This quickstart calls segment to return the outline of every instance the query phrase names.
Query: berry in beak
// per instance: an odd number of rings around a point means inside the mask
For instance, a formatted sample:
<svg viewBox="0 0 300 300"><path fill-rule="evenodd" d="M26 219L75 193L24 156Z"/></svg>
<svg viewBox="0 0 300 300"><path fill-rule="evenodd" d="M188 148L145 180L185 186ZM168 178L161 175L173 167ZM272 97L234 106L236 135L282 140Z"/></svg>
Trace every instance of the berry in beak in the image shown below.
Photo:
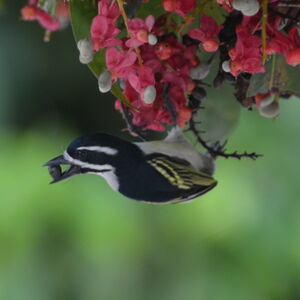
<svg viewBox="0 0 300 300"><path fill-rule="evenodd" d="M44 166L48 167L49 174L50 174L53 180L50 183L50 184L59 182L70 177L81 173L81 169L80 166L74 165L65 159L63 155L54 158L43 165ZM68 167L65 171L62 171L61 165L69 165L69 169Z"/></svg>

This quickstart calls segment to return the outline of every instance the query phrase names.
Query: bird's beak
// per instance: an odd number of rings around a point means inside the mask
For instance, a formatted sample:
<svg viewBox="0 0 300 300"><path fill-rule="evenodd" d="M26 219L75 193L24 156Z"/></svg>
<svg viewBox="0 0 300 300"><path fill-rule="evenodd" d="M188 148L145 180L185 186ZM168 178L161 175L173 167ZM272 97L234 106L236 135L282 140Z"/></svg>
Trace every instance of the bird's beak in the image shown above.
<svg viewBox="0 0 300 300"><path fill-rule="evenodd" d="M54 158L43 165L44 166L48 167L49 174L51 175L53 179L50 183L50 184L59 182L70 177L81 173L81 169L80 166L74 165L65 159L63 155ZM64 172L62 172L60 164L61 165L68 165L71 167L67 168Z"/></svg>

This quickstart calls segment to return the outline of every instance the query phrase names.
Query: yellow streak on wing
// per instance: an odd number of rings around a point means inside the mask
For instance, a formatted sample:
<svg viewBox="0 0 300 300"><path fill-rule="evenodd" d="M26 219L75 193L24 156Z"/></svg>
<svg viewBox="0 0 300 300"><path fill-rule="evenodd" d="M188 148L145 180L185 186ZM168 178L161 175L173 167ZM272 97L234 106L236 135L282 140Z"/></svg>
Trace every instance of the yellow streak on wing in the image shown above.
<svg viewBox="0 0 300 300"><path fill-rule="evenodd" d="M217 182L209 175L205 173L183 165L175 163L169 160L165 157L160 157L147 161L151 165L172 184L180 189L188 190L189 189L196 185L207 186L211 186ZM167 169L171 174L169 174L166 170Z"/></svg>

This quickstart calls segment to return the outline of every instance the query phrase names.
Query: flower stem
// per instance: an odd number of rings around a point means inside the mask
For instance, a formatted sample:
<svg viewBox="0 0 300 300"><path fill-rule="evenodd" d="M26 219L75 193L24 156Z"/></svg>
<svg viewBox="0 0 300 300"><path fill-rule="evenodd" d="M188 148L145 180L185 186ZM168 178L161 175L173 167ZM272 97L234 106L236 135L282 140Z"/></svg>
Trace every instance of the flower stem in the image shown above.
<svg viewBox="0 0 300 300"><path fill-rule="evenodd" d="M263 0L261 4L262 12L261 24L262 30L261 34L262 46L262 64L264 65L267 59L266 49L267 39L267 34L266 30L267 26L268 10L267 11L268 1L270 0Z"/></svg>
<svg viewBox="0 0 300 300"><path fill-rule="evenodd" d="M276 57L274 54L272 57L272 65L270 77L269 84L269 92L274 86L274 78L276 63Z"/></svg>
<svg viewBox="0 0 300 300"><path fill-rule="evenodd" d="M46 30L44 34L43 42L44 41L45 42L49 42L50 41L52 32L50 30Z"/></svg>
<svg viewBox="0 0 300 300"><path fill-rule="evenodd" d="M128 18L124 8L124 4L123 0L117 0L117 1L119 8L120 11L126 27L126 28L128 32Z"/></svg>

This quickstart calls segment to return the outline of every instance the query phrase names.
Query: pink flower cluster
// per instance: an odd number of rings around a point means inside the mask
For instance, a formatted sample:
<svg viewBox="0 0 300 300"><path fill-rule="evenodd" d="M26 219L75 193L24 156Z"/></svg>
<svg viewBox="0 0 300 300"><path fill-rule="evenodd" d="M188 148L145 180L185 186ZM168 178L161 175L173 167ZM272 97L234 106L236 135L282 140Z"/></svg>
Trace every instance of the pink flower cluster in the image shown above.
<svg viewBox="0 0 300 300"><path fill-rule="evenodd" d="M268 34L269 38L266 50L267 54L274 54L278 53L283 55L285 57L286 61L289 65L296 66L300 64L300 38L298 30L296 27L292 28L287 35L277 30L272 26L268 26Z"/></svg>
<svg viewBox="0 0 300 300"><path fill-rule="evenodd" d="M163 37L163 40L157 43L154 47L148 44L140 46L142 62L141 66L137 60L137 56L135 52L130 50L125 54L114 48L108 48L106 51L106 61L108 69L112 74L112 80L121 79L124 81L124 95L137 110L131 109L133 116L133 124L141 127L147 129L162 131L164 128L163 124L171 124L172 120L169 111L167 110L165 100L162 92L165 85L170 85L169 97L176 111L178 125L184 127L191 116L192 110L187 107L187 103L186 94L190 94L195 86L194 82L190 79L189 72L192 67L199 62L196 56L197 46L191 46L187 47L180 43L175 36L172 35ZM116 104L116 108L121 108L119 99ZM150 94L151 90L154 95Z"/></svg>
<svg viewBox="0 0 300 300"><path fill-rule="evenodd" d="M29 21L38 21L43 28L50 31L56 31L60 29L67 22L69 18L69 11L67 3L64 0L58 1L55 11L56 11L55 16L52 15L42 8L38 6L38 0L28 0L28 5L24 6L21 10L21 16L22 20Z"/></svg>
<svg viewBox="0 0 300 300"><path fill-rule="evenodd" d="M262 27L261 23L262 17L262 12L260 11L252 16L243 16L242 21L236 28L236 42L233 48L229 49L228 53L230 58L229 62L229 72L235 77L244 72L252 74L263 72L265 72L265 69L262 63L263 50L262 41ZM267 19L266 36L266 45L265 54L269 56L276 54L280 54L285 57L287 64L294 66L300 65L300 38L298 28L294 27L286 34L281 31L282 23L284 21L282 17L269 14ZM216 0L227 9L232 9L232 0ZM272 1L274 6L276 5L276 1Z"/></svg>
<svg viewBox="0 0 300 300"><path fill-rule="evenodd" d="M187 105L186 93L190 95L196 84L190 79L189 72L192 67L199 62L196 56L197 46L191 46L187 47L180 43L175 36L171 35L163 37L161 41L154 47L148 44L146 44L140 47L143 65L134 64L127 72L127 76L125 76L125 87L124 94L127 98L139 111L132 110L133 118L133 123L146 129L159 130L164 130L163 124L171 124L172 122L170 114L166 107L163 91L165 85L170 85L169 97L175 109L177 116L177 122L180 127L184 127L191 117L192 110ZM148 95L147 92L150 87L154 87L156 96L154 101L147 99Z"/></svg>
<svg viewBox="0 0 300 300"><path fill-rule="evenodd" d="M163 93L165 85L169 86L169 97L176 112L178 125L184 127L191 117L192 111L188 106L188 96L196 86L190 75L190 70L200 64L197 54L199 48L196 44L186 46L173 34L165 34L165 23L162 18L156 19L151 14L144 20L137 18L129 19L127 25L128 38L118 38L120 30L115 23L120 15L119 7L114 1L106 0L101 0L98 5L98 15L92 20L91 31L91 38L96 52L102 48L107 48L105 53L107 70L99 78L99 87L101 91L107 91L112 84L119 80L122 84L124 95L128 99L135 109L129 108L133 116L133 124L144 129L159 130L164 130L164 124L172 124L172 119L166 105ZM203 49L208 52L216 51L219 46L218 35L222 27L217 24L211 16L203 15L200 21L201 29L190 29L189 36L203 43ZM168 13L172 11L184 16L195 8L196 0L183 1L179 0L163 0L163 6ZM120 99L116 103L116 108L120 110ZM108 71L111 76L106 76Z"/></svg>
<svg viewBox="0 0 300 300"><path fill-rule="evenodd" d="M192 111L189 107L187 99L197 85L196 81L192 80L191 71L201 69L201 65L197 53L199 47L194 43L188 46L183 44L175 34L165 34L165 16L160 17L156 21L151 14L144 20L137 18L130 19L127 24L128 37L121 39L117 37L121 30L116 26L116 21L120 15L118 6L114 1L103 0L99 2L98 14L93 20L91 28L91 38L94 44L94 51L106 47L106 61L107 69L111 75L111 82L107 82L109 87L118 80L121 79L124 95L136 109L129 108L133 116L133 124L142 127L143 129L164 130L164 125L172 122L170 114L166 107L163 91L165 85L170 85L169 96L177 114L177 122L183 128L191 117ZM262 51L261 22L262 14L258 7L257 11L246 7L244 11L252 16L243 15L241 24L236 26L236 40L234 46L228 52L229 59L227 69L235 78L241 73L248 73L253 74L265 71L262 60L263 50ZM285 56L288 63L294 66L300 63L300 38L296 28L290 31L288 36L279 31L280 16L275 21L271 15L268 20L267 37L266 42L267 46L265 50L267 55L279 53ZM202 49L207 52L216 52L220 46L219 35L223 27L217 24L215 20L210 16L203 14L200 18L200 27L187 30L187 35L195 41L199 41ZM197 2L193 0L186 1L178 0L162 0L162 4L167 13L174 12L186 19L187 27L193 20L185 18L196 8ZM216 0L228 11L232 11L234 6L239 6L232 0ZM168 25L176 31L176 25L172 22ZM120 110L120 99L116 104L116 108ZM109 90L102 86L100 90Z"/></svg>
<svg viewBox="0 0 300 300"><path fill-rule="evenodd" d="M216 0L224 14L228 14L223 25L219 25L213 17L204 13L207 2L192 0L161 0L161 4L165 11L157 20L151 13L145 19L137 18L128 19L124 10L125 0L98 0L97 15L92 19L89 36L79 41L77 45L80 52L80 62L87 64L94 60L94 53L102 49L105 54L105 67L98 80L100 92L108 92L117 83L130 104L125 107L131 111L133 125L146 129L162 131L166 124L173 124L174 118L170 112L170 103L176 114L176 121L180 127L184 127L191 118L193 110L198 108L194 101L197 89L204 89L200 85L210 71L210 66L218 56L214 54L219 50L222 64L221 76L228 71L234 78L227 76L236 84L240 75L244 73L251 74L266 72L264 62L276 53L284 56L287 63L292 66L300 65L300 38L298 25L285 27L283 13L276 10L279 0L270 0L265 8L263 0ZM37 20L46 30L55 31L61 28L64 20L68 19L68 10L64 0L28 0L28 4L21 9L22 20ZM272 97L258 96L256 102L262 115L274 116L278 114L279 108L277 98L272 93ZM52 16L40 4L54 3L56 13ZM199 57L202 52L213 53L207 62L200 61ZM116 109L123 111L120 98L116 103ZM268 14L263 14L262 9L268 9ZM199 25L194 22L196 16L199 20ZM229 26L230 20L236 20ZM142 0L143 4L150 0ZM275 9L277 13L271 13ZM166 86L168 91L166 96Z"/></svg>
<svg viewBox="0 0 300 300"><path fill-rule="evenodd" d="M234 48L230 49L229 54L231 60L230 63L230 72L233 76L237 76L240 72L245 72L253 74L254 73L264 72L265 70L262 64L262 58L260 46L261 44L261 38L258 36L252 35L248 28L243 26L239 25L236 30L237 40Z"/></svg>

